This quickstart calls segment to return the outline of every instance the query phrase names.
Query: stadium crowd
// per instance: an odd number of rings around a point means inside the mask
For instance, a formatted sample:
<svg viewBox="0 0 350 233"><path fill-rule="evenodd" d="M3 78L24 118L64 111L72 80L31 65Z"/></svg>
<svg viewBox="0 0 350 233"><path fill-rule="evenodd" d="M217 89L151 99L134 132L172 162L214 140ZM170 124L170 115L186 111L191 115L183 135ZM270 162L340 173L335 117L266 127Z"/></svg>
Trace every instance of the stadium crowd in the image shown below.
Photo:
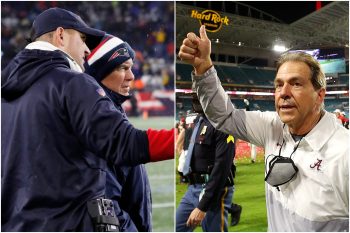
<svg viewBox="0 0 350 233"><path fill-rule="evenodd" d="M174 2L120 2L116 1L110 2L69 2L54 1L50 2L38 1L16 2L3 2L1 6L1 61L1 69L3 69L14 56L27 45L26 39L30 34L31 23L40 12L51 7L59 7L67 9L81 16L84 21L90 26L107 32L117 36L123 40L127 41L135 49L136 55L135 63L133 67L133 71L135 75L135 89L144 91L163 90L173 90L174 86L174 69L173 65L174 53L174 19L173 15L174 9Z"/></svg>

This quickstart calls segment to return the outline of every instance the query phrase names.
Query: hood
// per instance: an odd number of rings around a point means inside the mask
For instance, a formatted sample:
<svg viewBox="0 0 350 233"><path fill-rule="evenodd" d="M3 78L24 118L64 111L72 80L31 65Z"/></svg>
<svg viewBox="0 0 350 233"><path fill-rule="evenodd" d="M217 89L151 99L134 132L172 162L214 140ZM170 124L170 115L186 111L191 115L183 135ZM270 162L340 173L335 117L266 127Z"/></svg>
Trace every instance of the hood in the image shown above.
<svg viewBox="0 0 350 233"><path fill-rule="evenodd" d="M60 67L70 67L69 63L66 58L62 51L50 51L35 49L25 49L18 53L17 55L1 73L1 97L10 100L15 99L19 97L24 94L27 89L35 82L45 75L49 70Z"/></svg>

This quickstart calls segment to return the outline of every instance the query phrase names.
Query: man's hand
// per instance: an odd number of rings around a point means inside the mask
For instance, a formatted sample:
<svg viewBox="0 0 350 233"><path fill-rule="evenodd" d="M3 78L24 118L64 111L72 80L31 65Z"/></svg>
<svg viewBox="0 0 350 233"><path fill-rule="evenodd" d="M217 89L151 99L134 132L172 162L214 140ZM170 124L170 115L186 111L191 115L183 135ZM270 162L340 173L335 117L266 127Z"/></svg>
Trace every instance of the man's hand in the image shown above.
<svg viewBox="0 0 350 233"><path fill-rule="evenodd" d="M178 56L184 61L190 64L194 67L196 75L201 75L207 71L212 65L212 62L210 57L211 51L211 43L206 33L205 27L203 24L200 28L200 38L192 32L188 33L181 46Z"/></svg>
<svg viewBox="0 0 350 233"><path fill-rule="evenodd" d="M195 208L191 213L187 221L186 225L189 227L195 227L199 225L200 225L206 214L206 213L197 208Z"/></svg>

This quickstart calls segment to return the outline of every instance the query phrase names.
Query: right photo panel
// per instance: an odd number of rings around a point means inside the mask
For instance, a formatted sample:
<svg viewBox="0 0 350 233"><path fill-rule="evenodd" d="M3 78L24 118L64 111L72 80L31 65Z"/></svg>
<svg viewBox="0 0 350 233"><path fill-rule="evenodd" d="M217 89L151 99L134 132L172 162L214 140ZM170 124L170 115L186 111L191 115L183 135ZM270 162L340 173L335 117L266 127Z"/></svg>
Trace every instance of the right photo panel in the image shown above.
<svg viewBox="0 0 350 233"><path fill-rule="evenodd" d="M175 231L231 232L302 231L349 231L349 30L349 1L311 1L304 2L266 1L260 2L206 1L176 2L176 48L175 79L176 105L175 109L176 131L176 176Z"/></svg>

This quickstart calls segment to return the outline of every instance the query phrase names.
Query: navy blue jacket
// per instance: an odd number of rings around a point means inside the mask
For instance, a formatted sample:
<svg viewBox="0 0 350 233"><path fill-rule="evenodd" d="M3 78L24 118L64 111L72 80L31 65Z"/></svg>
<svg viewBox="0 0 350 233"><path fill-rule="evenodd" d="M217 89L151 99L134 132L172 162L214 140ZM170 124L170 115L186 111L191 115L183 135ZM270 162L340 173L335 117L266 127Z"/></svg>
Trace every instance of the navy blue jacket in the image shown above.
<svg viewBox="0 0 350 233"><path fill-rule="evenodd" d="M2 95L1 128L2 137L1 146L1 196L2 200L1 215L2 231L93 231L92 222L87 212L86 201L105 195L107 161L112 164L117 165L121 164L132 166L148 162L150 158L146 132L135 129L114 105L94 79L87 74L75 72L71 70L64 54L58 51L29 50L25 49L18 54L2 72L1 97Z"/></svg>
<svg viewBox="0 0 350 233"><path fill-rule="evenodd" d="M106 184L106 197L113 200L116 211L120 224L121 231L132 232L138 231L141 232L148 232L152 231L152 214L151 191L146 169L143 164L131 167L129 166L114 166L113 164L109 164L109 170L107 171ZM115 105L115 106L123 115L127 119L126 114L121 104L131 97L121 95L110 90L102 84L101 85L107 94L111 99Z"/></svg>
<svg viewBox="0 0 350 233"><path fill-rule="evenodd" d="M225 193L224 188L226 186L232 186L234 175L232 171L234 167L233 161L235 156L235 146L234 142L229 140L229 135L219 131L214 128L205 115L199 115L194 124L198 124L199 117L202 116L203 120L201 123L195 139L195 144L193 150L193 154L191 158L191 168L193 173L202 174L209 174L209 179L205 186L205 192L197 207L201 210L205 212L209 210L216 210L221 202L221 199Z"/></svg>

